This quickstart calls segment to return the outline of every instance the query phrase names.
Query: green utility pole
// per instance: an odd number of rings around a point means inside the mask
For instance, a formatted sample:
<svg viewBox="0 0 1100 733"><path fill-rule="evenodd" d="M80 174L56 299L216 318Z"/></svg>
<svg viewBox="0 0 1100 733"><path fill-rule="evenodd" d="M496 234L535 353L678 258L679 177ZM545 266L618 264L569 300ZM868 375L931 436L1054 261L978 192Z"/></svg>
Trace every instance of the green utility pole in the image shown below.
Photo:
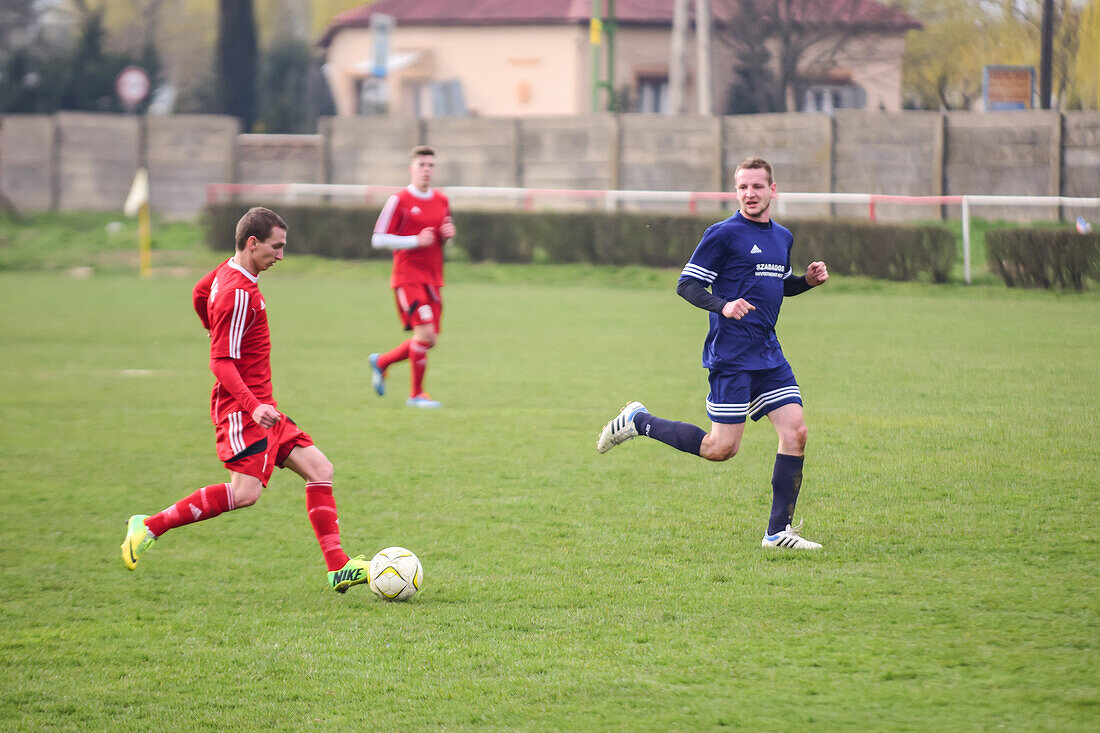
<svg viewBox="0 0 1100 733"><path fill-rule="evenodd" d="M615 38L616 24L615 0L607 0L607 18L603 17L601 0L593 0L593 9L590 24L590 40L592 60L592 97L591 108L593 113L600 112L600 89L607 89L607 111L616 111L617 103L614 86L615 73ZM607 40L607 74L605 78L600 75L602 65L600 47L604 36Z"/></svg>

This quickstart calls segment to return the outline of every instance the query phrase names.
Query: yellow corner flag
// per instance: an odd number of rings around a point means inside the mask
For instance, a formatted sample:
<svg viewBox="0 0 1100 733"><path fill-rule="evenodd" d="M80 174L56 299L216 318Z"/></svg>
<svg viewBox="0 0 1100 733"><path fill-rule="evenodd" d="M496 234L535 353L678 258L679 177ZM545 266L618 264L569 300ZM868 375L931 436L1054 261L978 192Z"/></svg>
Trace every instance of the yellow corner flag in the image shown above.
<svg viewBox="0 0 1100 733"><path fill-rule="evenodd" d="M602 19L593 17L590 20L590 45L601 45L601 36L603 29Z"/></svg>
<svg viewBox="0 0 1100 733"><path fill-rule="evenodd" d="M139 219L139 265L141 277L148 278L151 274L151 230L149 206L149 184L147 168L139 168L136 172L131 188L123 207L124 215L130 217L137 215Z"/></svg>

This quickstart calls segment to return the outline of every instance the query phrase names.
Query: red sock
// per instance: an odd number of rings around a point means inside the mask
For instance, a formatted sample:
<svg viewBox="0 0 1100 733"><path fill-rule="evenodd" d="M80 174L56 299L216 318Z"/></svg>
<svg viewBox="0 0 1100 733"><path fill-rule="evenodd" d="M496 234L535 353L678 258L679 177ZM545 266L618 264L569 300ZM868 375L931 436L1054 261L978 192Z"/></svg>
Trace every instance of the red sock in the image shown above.
<svg viewBox="0 0 1100 733"><path fill-rule="evenodd" d="M388 352L380 355L377 361L377 365L380 370L384 371L392 364L409 358L409 352L412 339L408 339Z"/></svg>
<svg viewBox="0 0 1100 733"><path fill-rule="evenodd" d="M348 556L342 549L339 536L339 522L331 482L310 482L305 485L308 515L323 554L328 570L332 571L341 569L348 561Z"/></svg>
<svg viewBox="0 0 1100 733"><path fill-rule="evenodd" d="M145 520L145 525L158 537L171 529L215 517L224 512L233 510L235 506L230 484L225 483L206 486Z"/></svg>
<svg viewBox="0 0 1100 733"><path fill-rule="evenodd" d="M432 345L427 343L415 340L411 340L409 351L409 356L411 367L411 397L415 397L423 393L423 382L427 364L427 354Z"/></svg>

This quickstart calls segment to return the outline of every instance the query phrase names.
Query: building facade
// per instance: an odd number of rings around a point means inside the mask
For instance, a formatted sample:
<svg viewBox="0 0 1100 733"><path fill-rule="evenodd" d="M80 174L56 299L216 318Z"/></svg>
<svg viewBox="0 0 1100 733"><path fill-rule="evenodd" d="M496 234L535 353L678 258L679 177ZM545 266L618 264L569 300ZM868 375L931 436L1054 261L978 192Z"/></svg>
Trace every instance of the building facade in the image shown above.
<svg viewBox="0 0 1100 733"><path fill-rule="evenodd" d="M596 80L607 77L608 35L592 28L592 0L469 0L460 4L445 0L380 0L337 15L319 41L326 54L325 73L340 116L384 112L404 116L441 116L461 114L501 117L586 114L609 109L607 88L593 90ZM771 19L801 32L804 46L798 70L798 86L787 95L788 110L826 111L844 108L898 110L901 105L901 61L905 32L920 26L913 18L870 0L793 0L801 15L790 19ZM673 26L670 0L620 0L616 3L613 86L619 111L656 113L669 112L669 63ZM756 63L736 36L742 0L712 0L712 113L726 113L738 67ZM388 37L385 74L379 74L371 18L380 13L396 21ZM686 113L698 113L695 33L687 34ZM768 63L782 54L772 41L758 63Z"/></svg>

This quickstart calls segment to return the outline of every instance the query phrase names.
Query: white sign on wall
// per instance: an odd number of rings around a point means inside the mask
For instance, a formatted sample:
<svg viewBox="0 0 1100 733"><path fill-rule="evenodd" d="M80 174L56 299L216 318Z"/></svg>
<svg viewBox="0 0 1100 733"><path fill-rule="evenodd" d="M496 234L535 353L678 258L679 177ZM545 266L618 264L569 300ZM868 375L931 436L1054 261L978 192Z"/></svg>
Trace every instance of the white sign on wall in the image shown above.
<svg viewBox="0 0 1100 733"><path fill-rule="evenodd" d="M128 111L133 111L148 95L151 89L151 81L147 72L139 66L129 66L122 70L116 78L115 89L118 96Z"/></svg>

